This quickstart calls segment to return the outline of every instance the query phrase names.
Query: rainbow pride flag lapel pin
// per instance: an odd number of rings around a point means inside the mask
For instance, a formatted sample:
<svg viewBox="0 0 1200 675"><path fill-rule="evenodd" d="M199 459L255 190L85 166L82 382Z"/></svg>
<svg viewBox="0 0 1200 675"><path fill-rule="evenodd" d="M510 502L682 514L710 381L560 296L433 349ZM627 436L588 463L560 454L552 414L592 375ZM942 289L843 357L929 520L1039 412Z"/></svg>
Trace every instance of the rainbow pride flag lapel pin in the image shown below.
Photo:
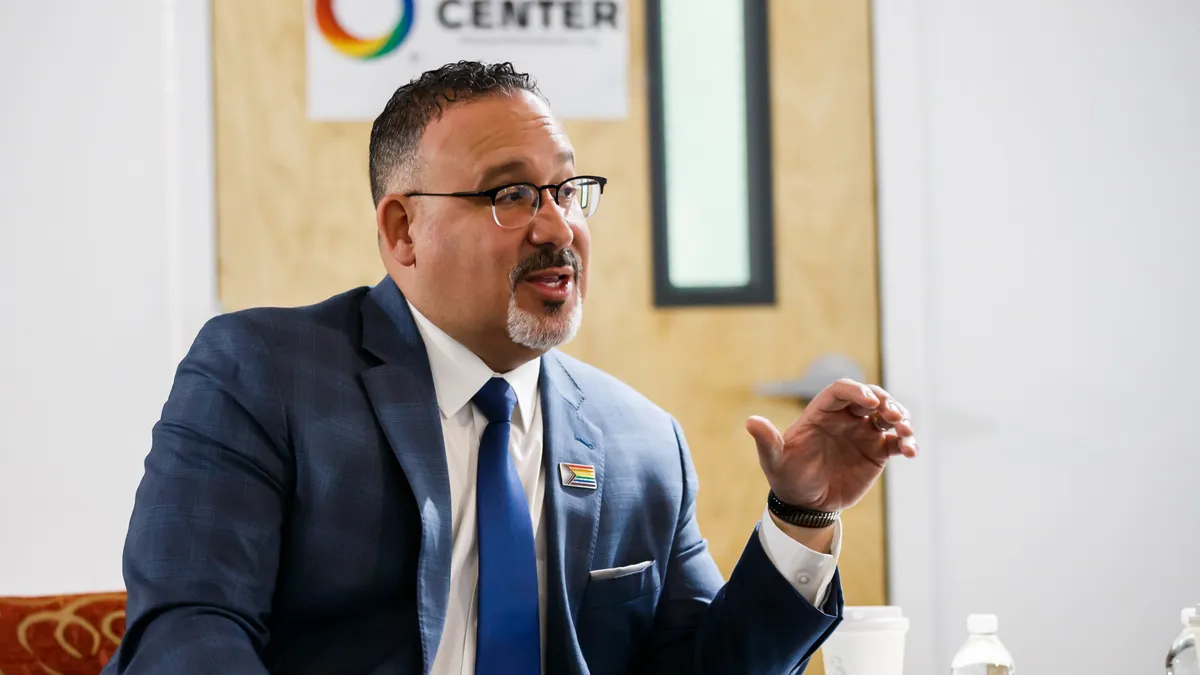
<svg viewBox="0 0 1200 675"><path fill-rule="evenodd" d="M562 485L565 487L572 487L595 490L597 487L597 479L594 466L590 465L564 463L560 463L559 468Z"/></svg>

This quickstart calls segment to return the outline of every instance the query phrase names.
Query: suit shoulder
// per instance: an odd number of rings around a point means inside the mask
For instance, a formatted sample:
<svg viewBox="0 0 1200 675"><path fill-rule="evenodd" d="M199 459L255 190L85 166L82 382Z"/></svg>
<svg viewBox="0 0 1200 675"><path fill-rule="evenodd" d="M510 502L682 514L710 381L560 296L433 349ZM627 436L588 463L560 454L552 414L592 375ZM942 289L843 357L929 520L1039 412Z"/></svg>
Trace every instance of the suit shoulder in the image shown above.
<svg viewBox="0 0 1200 675"><path fill-rule="evenodd" d="M284 348L297 341L310 341L316 335L340 335L348 337L359 329L361 304L370 287L359 287L310 305L291 307L257 307L223 313L208 320L198 333L193 349L209 349L237 351Z"/></svg>
<svg viewBox="0 0 1200 675"><path fill-rule="evenodd" d="M588 405L600 406L611 411L657 419L662 422L674 423L674 419L669 413L631 386L607 372L573 357L556 351L554 353L582 393Z"/></svg>

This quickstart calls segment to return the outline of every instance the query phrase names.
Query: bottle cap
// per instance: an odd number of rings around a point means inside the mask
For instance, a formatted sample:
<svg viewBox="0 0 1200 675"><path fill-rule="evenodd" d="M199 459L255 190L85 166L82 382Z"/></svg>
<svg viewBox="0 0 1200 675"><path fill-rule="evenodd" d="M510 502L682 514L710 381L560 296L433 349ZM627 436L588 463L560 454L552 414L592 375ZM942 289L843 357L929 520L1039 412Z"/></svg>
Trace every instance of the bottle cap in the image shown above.
<svg viewBox="0 0 1200 675"><path fill-rule="evenodd" d="M1200 626L1200 605L1197 606L1185 608L1181 611L1181 621L1186 626Z"/></svg>
<svg viewBox="0 0 1200 675"><path fill-rule="evenodd" d="M996 615L992 614L970 614L967 619L967 629L970 634L975 635L994 634L998 632L998 619Z"/></svg>

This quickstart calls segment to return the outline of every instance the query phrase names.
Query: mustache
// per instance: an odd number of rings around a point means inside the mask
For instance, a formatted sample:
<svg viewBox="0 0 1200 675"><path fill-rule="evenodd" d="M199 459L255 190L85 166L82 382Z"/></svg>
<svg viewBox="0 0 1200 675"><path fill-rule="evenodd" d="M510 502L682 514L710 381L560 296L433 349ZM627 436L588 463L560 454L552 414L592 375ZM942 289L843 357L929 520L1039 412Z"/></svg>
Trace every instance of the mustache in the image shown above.
<svg viewBox="0 0 1200 675"><path fill-rule="evenodd" d="M572 249L557 249L543 248L523 260L515 267L510 276L511 286L515 290L521 280L533 273L545 269L557 267L571 267L577 280L581 273L581 263L577 254Z"/></svg>

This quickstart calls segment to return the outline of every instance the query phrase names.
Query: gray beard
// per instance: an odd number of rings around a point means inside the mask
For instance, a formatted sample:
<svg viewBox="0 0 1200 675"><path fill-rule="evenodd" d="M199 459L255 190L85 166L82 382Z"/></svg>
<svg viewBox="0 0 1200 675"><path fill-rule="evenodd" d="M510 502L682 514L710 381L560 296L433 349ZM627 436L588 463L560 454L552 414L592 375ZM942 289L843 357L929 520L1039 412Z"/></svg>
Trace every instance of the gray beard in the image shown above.
<svg viewBox="0 0 1200 675"><path fill-rule="evenodd" d="M561 308L553 313L542 313L538 315L518 307L515 292L510 299L507 318L507 328L510 339L516 344L538 351L547 351L567 343L575 337L581 325L582 319L582 299L577 296L570 314L563 314Z"/></svg>

